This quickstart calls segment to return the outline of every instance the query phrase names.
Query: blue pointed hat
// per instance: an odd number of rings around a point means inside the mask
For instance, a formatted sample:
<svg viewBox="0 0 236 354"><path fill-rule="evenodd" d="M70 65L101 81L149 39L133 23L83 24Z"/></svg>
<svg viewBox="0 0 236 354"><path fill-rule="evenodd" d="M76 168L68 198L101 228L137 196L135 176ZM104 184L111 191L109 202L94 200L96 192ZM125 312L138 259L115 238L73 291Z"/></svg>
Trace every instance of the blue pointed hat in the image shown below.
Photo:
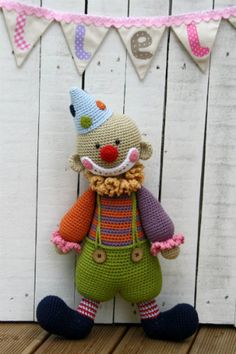
<svg viewBox="0 0 236 354"><path fill-rule="evenodd" d="M113 113L110 109L108 109L104 103L100 101L96 101L96 99L83 90L79 88L73 88L70 90L71 102L71 107L70 105L72 115L73 115L76 128L78 134L86 134L92 131L97 128L104 123L107 119L111 117Z"/></svg>

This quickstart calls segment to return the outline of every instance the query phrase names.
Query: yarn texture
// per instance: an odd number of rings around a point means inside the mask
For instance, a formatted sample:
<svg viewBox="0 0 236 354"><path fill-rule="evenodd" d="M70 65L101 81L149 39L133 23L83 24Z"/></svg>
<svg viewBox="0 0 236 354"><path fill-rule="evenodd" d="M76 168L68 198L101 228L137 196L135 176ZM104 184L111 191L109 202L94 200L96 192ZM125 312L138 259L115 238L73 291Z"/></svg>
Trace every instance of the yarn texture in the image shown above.
<svg viewBox="0 0 236 354"><path fill-rule="evenodd" d="M81 249L81 247L78 243L65 241L61 236L59 232L58 231L54 231L56 232L53 232L51 240L52 242L58 249L61 253L67 253L72 250L75 250L76 253L79 253Z"/></svg>
<svg viewBox="0 0 236 354"><path fill-rule="evenodd" d="M147 241L142 242L140 246L143 250L144 254L142 261L135 263L131 261L131 251L132 247L119 248L115 247L106 248L107 259L102 265L97 263L93 260L92 255L96 248L94 243L87 238L83 246L83 251L77 260L76 275L76 286L79 293L88 298L98 301L108 301L118 293L126 300L134 303L149 300L157 296L160 292L162 284L162 277L159 262L157 258L150 256L150 247Z"/></svg>
<svg viewBox="0 0 236 354"><path fill-rule="evenodd" d="M76 310L72 310L57 296L46 297L38 304L37 317L40 325L49 332L69 338L82 339L90 333L100 302L110 300L118 293L128 302L136 303L140 313L141 323L146 334L150 337L156 339L182 340L196 332L199 317L193 307L185 304L178 305L169 311L161 313L154 298L160 294L162 285L162 274L160 264L156 255L160 254L167 259L175 259L179 253L179 246L185 241L182 234L174 235L174 224L159 202L144 186L144 167L139 160L151 158L152 150L151 145L143 141L140 133L134 122L128 116L114 113L102 102L97 100L82 90L75 88L71 90L71 104L70 109L78 135L77 140L77 153L70 158L70 163L74 171L83 171L89 183L89 188L77 200L60 222L59 229L53 233L52 241L62 254L73 250L81 254L77 257L75 281L77 290L84 297Z"/></svg>
<svg viewBox="0 0 236 354"><path fill-rule="evenodd" d="M88 171L84 173L88 179L91 189L99 194L99 195L112 197L116 196L120 196L124 194L131 195L132 192L136 192L139 188L140 189L144 180L144 167L139 161L135 166L125 173L115 177L108 177L98 176L94 175Z"/></svg>
<svg viewBox="0 0 236 354"><path fill-rule="evenodd" d="M129 149L134 147L138 149L140 148L141 137L139 132L134 122L130 119L123 115L117 114L113 114L110 118L97 129L95 129L88 134L78 135L77 140L77 151L80 156L88 156L95 162L100 166L107 168L115 167L116 166L123 162L126 156ZM100 150L103 146L108 145L112 145L116 146L117 139L121 140L118 147L119 156L117 160L111 163L108 163L100 158ZM120 171L119 175L123 173Z"/></svg>
<svg viewBox="0 0 236 354"><path fill-rule="evenodd" d="M74 120L77 131L80 134L86 134L91 131L97 128L102 124L112 115L112 111L103 107L101 109L101 105L97 105L95 98L88 94L84 91L73 87L70 91L72 102L73 108L75 112Z"/></svg>
<svg viewBox="0 0 236 354"><path fill-rule="evenodd" d="M93 215L95 202L95 193L90 189L84 193L80 198L78 198L76 202L72 207L65 215L62 219L60 224L59 231L60 234L64 240L72 242L81 242L89 230Z"/></svg>

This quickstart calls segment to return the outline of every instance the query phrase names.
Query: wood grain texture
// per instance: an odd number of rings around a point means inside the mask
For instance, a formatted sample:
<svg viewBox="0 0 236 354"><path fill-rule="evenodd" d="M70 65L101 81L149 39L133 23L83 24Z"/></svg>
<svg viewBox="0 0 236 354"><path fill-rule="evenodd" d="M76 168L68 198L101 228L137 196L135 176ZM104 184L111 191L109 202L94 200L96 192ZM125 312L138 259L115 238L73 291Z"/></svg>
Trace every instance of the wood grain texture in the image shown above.
<svg viewBox="0 0 236 354"><path fill-rule="evenodd" d="M236 74L236 48L232 45L236 37L236 31L226 22L222 22L212 57L210 79L207 127L206 153L201 232L200 242L198 276L197 291L197 308L200 315L200 320L204 323L215 323L230 324L235 323L236 303L236 241L235 237L236 221L236 165L235 161L236 151L236 132L235 109L236 92L234 78ZM216 6L220 7L226 4L222 1L215 1Z"/></svg>
<svg viewBox="0 0 236 354"><path fill-rule="evenodd" d="M34 352L49 335L36 324L32 324L0 323L0 352L6 354L29 354Z"/></svg>
<svg viewBox="0 0 236 354"><path fill-rule="evenodd" d="M70 100L69 89L74 86L81 86L81 78L77 72L72 58L59 24L54 24L43 38L42 42L41 63L40 112L39 158L38 169L38 180L37 243L36 274L36 305L46 295L54 294L63 298L69 306L74 307L74 276L75 258L74 254L59 255L50 242L51 234L57 228L62 217L75 201L77 196L77 175L69 169L68 158L73 152L75 141L75 135L73 119L69 111ZM79 2L75 0L69 2L45 0L42 6L66 10L84 11L84 1Z"/></svg>
<svg viewBox="0 0 236 354"><path fill-rule="evenodd" d="M168 308L179 302L194 303L195 278L197 253L198 233L199 200L204 132L208 78L208 72L202 73L190 58L173 33L171 33L170 40L168 71L166 115L164 145L164 154L161 193L162 204L171 217L175 225L175 231L183 233L186 239L185 244L181 248L179 257L172 261L161 259L163 274L163 289L159 300L163 309ZM172 4L172 15L182 12L212 9L212 0L204 0L193 2L174 0Z"/></svg>
<svg viewBox="0 0 236 354"><path fill-rule="evenodd" d="M224 327L202 327L199 332L192 348L190 351L190 354L213 354L211 353L218 354L226 353L229 354L236 354L236 331L234 328Z"/></svg>
<svg viewBox="0 0 236 354"><path fill-rule="evenodd" d="M94 354L98 353L101 354L105 354L112 353L114 349L124 335L126 331L126 326L95 326L90 335L86 339L75 341L66 340L55 336L52 336L46 341L43 344L35 353L39 354L50 353L67 353Z"/></svg>
<svg viewBox="0 0 236 354"><path fill-rule="evenodd" d="M126 86L125 95L125 105L124 109L126 114L132 118L137 124L142 134L143 140L152 144L153 148L153 154L150 160L144 161L145 169L145 186L158 198L158 193L160 169L160 158L162 135L163 112L164 106L165 82L167 47L167 30L164 34L147 74L146 78L142 82L138 77L129 57L127 59L127 63L125 79ZM169 2L165 0L156 1L152 0L145 1L139 0L130 0L129 16L140 16L167 15L169 8ZM121 297L117 296L115 304L115 322L140 322L136 305L125 302Z"/></svg>
<svg viewBox="0 0 236 354"><path fill-rule="evenodd" d="M17 68L10 44L2 13L0 13L0 30L1 34L0 49L0 64L1 68L0 75L0 110L1 114L0 125L0 139L1 143L0 156L1 167L0 172L0 199L1 203L0 222L0 277L1 281L0 302L1 306L0 315L1 320L33 320L34 287L35 239L37 155L38 118L39 68L39 43L38 43L21 69ZM25 3L32 3L39 6L40 0L29 1Z"/></svg>
<svg viewBox="0 0 236 354"><path fill-rule="evenodd" d="M84 88L98 99L104 102L115 112L123 112L125 81L125 65L126 55L125 50L120 40L118 33L113 29L111 29L98 51L95 55L86 72ZM127 8L127 0L116 0L108 3L106 0L88 0L88 14L106 15L108 16L114 14L117 16L126 16L128 10ZM113 323L113 300L110 301L100 304L96 319L96 323ZM80 192L81 194L87 187L87 182L81 175Z"/></svg>
<svg viewBox="0 0 236 354"><path fill-rule="evenodd" d="M174 343L166 341L160 341L151 339L145 336L142 328L136 327L131 327L114 351L113 354L121 354L125 353L134 354L143 354L141 353L150 354L156 353L165 354L187 354L194 340L195 336L193 336L187 340L181 343Z"/></svg>
<svg viewBox="0 0 236 354"><path fill-rule="evenodd" d="M97 353L106 354L110 353L119 354L127 353L136 354L140 353L181 354L203 354L219 354L223 353L232 354L236 354L236 331L233 327L223 326L218 327L214 326L209 327L202 326L194 336L181 343L153 340L146 337L141 327L131 327L111 325L108 326L96 325L89 336L83 340L68 340L52 335L50 336L37 325L30 323L27 324L23 323L19 324L13 323L0 323L0 353L9 354L54 353Z"/></svg>

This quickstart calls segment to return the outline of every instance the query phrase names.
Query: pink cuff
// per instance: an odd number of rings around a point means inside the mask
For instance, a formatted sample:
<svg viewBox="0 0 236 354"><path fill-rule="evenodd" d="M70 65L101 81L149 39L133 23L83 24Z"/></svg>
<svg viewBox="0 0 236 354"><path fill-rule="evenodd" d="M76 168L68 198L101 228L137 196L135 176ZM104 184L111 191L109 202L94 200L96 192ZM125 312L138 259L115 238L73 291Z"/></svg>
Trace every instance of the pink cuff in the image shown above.
<svg viewBox="0 0 236 354"><path fill-rule="evenodd" d="M73 242L69 242L63 239L60 234L59 231L56 231L52 233L52 235L51 242L63 253L67 253L73 249L74 249L76 253L79 253L81 249L81 246L77 243Z"/></svg>
<svg viewBox="0 0 236 354"><path fill-rule="evenodd" d="M154 256L156 256L160 251L167 250L174 248L184 243L184 236L181 234L177 234L179 235L173 235L173 237L165 241L161 242L156 242L152 243L151 248L151 254Z"/></svg>

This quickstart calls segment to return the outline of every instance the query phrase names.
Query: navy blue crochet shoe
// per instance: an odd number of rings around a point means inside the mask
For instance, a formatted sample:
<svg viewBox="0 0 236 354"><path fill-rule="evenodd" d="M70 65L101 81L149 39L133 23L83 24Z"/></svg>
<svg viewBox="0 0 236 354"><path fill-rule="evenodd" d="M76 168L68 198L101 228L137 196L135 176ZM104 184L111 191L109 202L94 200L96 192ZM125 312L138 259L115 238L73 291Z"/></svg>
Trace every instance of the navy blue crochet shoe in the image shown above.
<svg viewBox="0 0 236 354"><path fill-rule="evenodd" d="M162 313L155 319L149 319L141 320L142 325L145 332L147 336L151 338L156 339L175 341L181 341L189 337L194 334L198 327L198 315L195 309L191 305L185 304L179 304L170 310Z"/></svg>
<svg viewBox="0 0 236 354"><path fill-rule="evenodd" d="M68 307L63 300L56 296L46 296L38 305L36 314L39 323L41 327L50 333L58 335L70 339L81 339L86 337L90 332L93 326L94 321L88 318L83 316L76 311Z"/></svg>

